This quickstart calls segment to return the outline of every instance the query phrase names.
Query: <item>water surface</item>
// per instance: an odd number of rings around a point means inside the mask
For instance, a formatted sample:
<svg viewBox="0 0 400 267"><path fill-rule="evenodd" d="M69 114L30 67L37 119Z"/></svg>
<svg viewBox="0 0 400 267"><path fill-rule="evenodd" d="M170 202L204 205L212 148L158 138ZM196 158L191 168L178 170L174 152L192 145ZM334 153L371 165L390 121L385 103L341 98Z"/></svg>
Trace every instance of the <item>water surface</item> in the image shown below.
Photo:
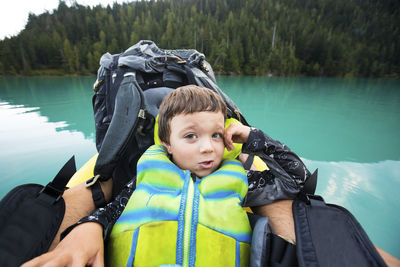
<svg viewBox="0 0 400 267"><path fill-rule="evenodd" d="M222 77L217 78L220 86L239 106L250 124L260 128L274 138L281 140L300 155L310 170L319 169L317 193L322 195L327 202L342 205L351 211L360 222L374 243L400 258L400 222L398 189L400 185L400 86L399 80L383 79L288 78L246 77ZM0 198L16 185L31 182L44 184L51 180L59 169L72 155L76 156L78 168L96 152L94 141L94 126L91 103L93 77L11 77L0 77L0 188Z"/></svg>

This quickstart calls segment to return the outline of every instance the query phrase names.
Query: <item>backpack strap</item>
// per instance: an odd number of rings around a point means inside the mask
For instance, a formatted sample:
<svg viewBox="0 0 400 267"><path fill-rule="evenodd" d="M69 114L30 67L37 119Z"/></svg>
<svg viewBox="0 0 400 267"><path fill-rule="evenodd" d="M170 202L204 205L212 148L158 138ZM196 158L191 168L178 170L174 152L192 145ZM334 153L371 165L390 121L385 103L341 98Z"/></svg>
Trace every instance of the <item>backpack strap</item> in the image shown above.
<svg viewBox="0 0 400 267"><path fill-rule="evenodd" d="M253 154L249 154L249 155L246 160L244 164L242 165L244 165L244 169L246 170L250 170L250 169L252 165L254 160L254 156L256 155Z"/></svg>
<svg viewBox="0 0 400 267"><path fill-rule="evenodd" d="M47 184L39 193L37 198L50 204L57 202L62 196L66 185L70 179L76 171L75 159L73 155L61 169L52 181Z"/></svg>
<svg viewBox="0 0 400 267"><path fill-rule="evenodd" d="M103 207L107 204L106 200L99 181L100 175L96 175L85 182L87 188L88 187L89 187L91 191L93 201L95 205L96 209Z"/></svg>
<svg viewBox="0 0 400 267"><path fill-rule="evenodd" d="M318 169L316 169L312 175L306 180L304 185L301 191L302 194L310 195L314 195L316 190L318 174Z"/></svg>
<svg viewBox="0 0 400 267"><path fill-rule="evenodd" d="M124 77L125 70L126 69L117 67L118 61L119 56L115 56L113 59L113 64L111 65L112 69L108 70L107 73L108 77L106 77L107 84L106 85L106 104L107 114L113 114L115 107L116 96L118 92L121 83ZM111 117L106 119L111 120Z"/></svg>
<svg viewBox="0 0 400 267"><path fill-rule="evenodd" d="M112 120L105 136L94 168L94 175L100 175L99 180L104 181L112 177L114 178L113 173L117 165L120 163L129 142L134 139L140 121L146 119L145 108L145 99L142 91L136 80L136 71L132 69L126 68L122 76L123 76L120 86L116 95L115 104L115 108ZM113 192L119 192L121 186L124 186L132 177L126 175L121 179L113 179Z"/></svg>

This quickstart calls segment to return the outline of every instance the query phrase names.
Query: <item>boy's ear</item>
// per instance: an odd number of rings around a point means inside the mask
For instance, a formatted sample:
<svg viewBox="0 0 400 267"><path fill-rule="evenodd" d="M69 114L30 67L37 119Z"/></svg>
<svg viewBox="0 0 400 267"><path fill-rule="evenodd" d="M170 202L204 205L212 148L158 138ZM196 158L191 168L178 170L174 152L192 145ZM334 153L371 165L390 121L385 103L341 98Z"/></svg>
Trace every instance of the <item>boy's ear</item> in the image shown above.
<svg viewBox="0 0 400 267"><path fill-rule="evenodd" d="M167 148L168 155L169 154L171 154L171 146L165 142L163 141L161 141L161 144Z"/></svg>

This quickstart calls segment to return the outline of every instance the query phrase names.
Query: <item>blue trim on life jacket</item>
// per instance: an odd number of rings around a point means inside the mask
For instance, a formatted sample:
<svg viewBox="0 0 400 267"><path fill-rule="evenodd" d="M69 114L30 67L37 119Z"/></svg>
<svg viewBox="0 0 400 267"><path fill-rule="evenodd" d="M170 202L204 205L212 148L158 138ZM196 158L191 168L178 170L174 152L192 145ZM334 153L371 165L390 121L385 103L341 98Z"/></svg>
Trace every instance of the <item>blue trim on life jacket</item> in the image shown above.
<svg viewBox="0 0 400 267"><path fill-rule="evenodd" d="M162 208L148 207L144 207L144 208L133 210L122 214L118 221L120 223L128 223L146 221L150 220L155 221L162 221L177 220L178 214L174 211L169 211Z"/></svg>
<svg viewBox="0 0 400 267"><path fill-rule="evenodd" d="M126 267L132 267L136 251L137 241L138 240L139 228L137 228L134 232L133 234L131 246L131 250L127 263Z"/></svg>
<svg viewBox="0 0 400 267"><path fill-rule="evenodd" d="M153 170L158 170L165 173L166 172L171 172L175 174L175 175L178 174L183 180L182 173L183 171L180 169L175 165L170 162L166 162L158 160L147 160L143 161L139 161L138 165L137 166L137 173L144 172L148 170L155 171Z"/></svg>
<svg viewBox="0 0 400 267"><path fill-rule="evenodd" d="M226 165L234 165L238 166L243 167L242 163L241 163L238 161L230 160L228 160L224 162L220 165L220 168Z"/></svg>
<svg viewBox="0 0 400 267"><path fill-rule="evenodd" d="M235 260L235 267L240 267L240 244L237 240L236 243L236 251L235 255L236 253Z"/></svg>
<svg viewBox="0 0 400 267"><path fill-rule="evenodd" d="M142 183L137 186L136 191L142 191L147 193L151 195L155 195L157 194L173 196L175 197L180 195L181 191L180 188L171 188L167 189L166 186L162 186L151 185L143 183Z"/></svg>
<svg viewBox="0 0 400 267"><path fill-rule="evenodd" d="M209 225L204 225L208 228L220 233L224 235L229 236L240 242L242 242L250 244L251 242L251 234L245 233L244 234L236 233L220 229L217 229Z"/></svg>
<svg viewBox="0 0 400 267"><path fill-rule="evenodd" d="M189 267L193 266L194 267L195 266L196 246L197 227L198 223L199 207L199 201L200 193L198 185L198 183L194 183L194 191L193 210L192 217L190 242L189 259Z"/></svg>
<svg viewBox="0 0 400 267"><path fill-rule="evenodd" d="M189 171L185 171L185 181L183 187L180 205L179 209L178 222L177 244L176 247L176 263L182 265L183 263L183 241L184 237L185 215L185 209L187 200L188 190L189 185L191 177Z"/></svg>
<svg viewBox="0 0 400 267"><path fill-rule="evenodd" d="M242 173L236 171L220 170L218 172L214 172L214 173L209 175L209 176L204 177L203 180L210 178L213 176L220 175L228 176L240 179L240 180L245 182L246 184L248 183L246 175L245 175Z"/></svg>
<svg viewBox="0 0 400 267"><path fill-rule="evenodd" d="M209 194L203 194L203 197L208 200L213 200L217 201L223 199L232 198L237 197L240 201L241 203L242 199L242 198L238 193L234 192L232 192L232 190L223 191L221 190L217 192L207 193Z"/></svg>

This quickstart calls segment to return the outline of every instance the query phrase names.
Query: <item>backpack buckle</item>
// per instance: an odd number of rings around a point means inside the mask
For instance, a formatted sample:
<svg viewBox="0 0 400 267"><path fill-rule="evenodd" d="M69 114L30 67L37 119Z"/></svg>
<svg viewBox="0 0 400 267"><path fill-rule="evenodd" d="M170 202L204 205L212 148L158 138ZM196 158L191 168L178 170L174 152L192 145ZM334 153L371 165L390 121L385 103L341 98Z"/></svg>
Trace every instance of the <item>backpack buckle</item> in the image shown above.
<svg viewBox="0 0 400 267"><path fill-rule="evenodd" d="M304 202L308 205L310 205L314 200L316 201L320 201L324 202L324 200L321 196L317 195L309 194L302 192L299 193L298 199Z"/></svg>
<svg viewBox="0 0 400 267"><path fill-rule="evenodd" d="M90 187L95 184L100 177L99 173L98 175L95 176L91 178L85 182L86 187Z"/></svg>
<svg viewBox="0 0 400 267"><path fill-rule="evenodd" d="M209 69L204 62L202 62L201 66L201 70L202 69L207 72L209 72Z"/></svg>
<svg viewBox="0 0 400 267"><path fill-rule="evenodd" d="M38 195L40 195L43 193L51 197L55 198L55 201L53 202L56 202L62 197L64 190L60 190L55 187L52 183L53 182L51 182L46 185L46 186L41 189Z"/></svg>
<svg viewBox="0 0 400 267"><path fill-rule="evenodd" d="M104 83L104 79L98 80L97 78L93 86L93 91L96 92L97 92L100 86Z"/></svg>

